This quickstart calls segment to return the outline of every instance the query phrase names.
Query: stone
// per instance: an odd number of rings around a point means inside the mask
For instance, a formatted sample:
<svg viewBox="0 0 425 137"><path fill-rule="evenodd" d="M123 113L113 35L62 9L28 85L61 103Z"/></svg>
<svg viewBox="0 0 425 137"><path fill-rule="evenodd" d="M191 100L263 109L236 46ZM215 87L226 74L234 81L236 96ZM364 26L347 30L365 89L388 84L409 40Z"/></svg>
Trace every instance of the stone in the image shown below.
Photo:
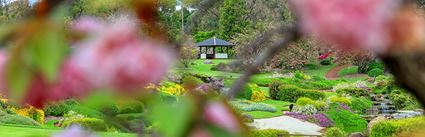
<svg viewBox="0 0 425 137"><path fill-rule="evenodd" d="M212 61L210 60L206 60L205 59L204 64L212 64Z"/></svg>
<svg viewBox="0 0 425 137"><path fill-rule="evenodd" d="M351 134L350 133L349 137L366 137L360 132L356 132Z"/></svg>
<svg viewBox="0 0 425 137"><path fill-rule="evenodd" d="M254 120L253 116L252 116L248 114L243 114L242 116L243 122L247 123L251 123L255 121Z"/></svg>

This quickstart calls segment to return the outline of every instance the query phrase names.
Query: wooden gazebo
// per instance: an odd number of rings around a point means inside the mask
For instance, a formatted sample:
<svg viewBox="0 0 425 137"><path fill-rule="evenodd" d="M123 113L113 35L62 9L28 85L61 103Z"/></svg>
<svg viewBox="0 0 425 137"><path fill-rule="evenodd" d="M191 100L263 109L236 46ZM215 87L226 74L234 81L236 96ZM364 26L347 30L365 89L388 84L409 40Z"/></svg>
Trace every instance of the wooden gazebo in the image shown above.
<svg viewBox="0 0 425 137"><path fill-rule="evenodd" d="M202 59L225 59L229 58L229 50L233 48L234 45L231 43L224 40L214 37L209 39L208 39L196 44L199 48L199 58Z"/></svg>

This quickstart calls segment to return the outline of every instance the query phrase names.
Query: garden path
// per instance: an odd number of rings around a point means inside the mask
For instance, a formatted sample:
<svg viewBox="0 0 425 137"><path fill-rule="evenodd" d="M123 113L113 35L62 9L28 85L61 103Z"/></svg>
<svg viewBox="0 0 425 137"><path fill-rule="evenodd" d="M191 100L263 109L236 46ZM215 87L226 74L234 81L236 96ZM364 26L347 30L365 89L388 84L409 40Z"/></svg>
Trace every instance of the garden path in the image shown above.
<svg viewBox="0 0 425 137"><path fill-rule="evenodd" d="M285 130L289 132L291 134L295 134L310 135L319 136L323 134L319 132L324 128L315 124L297 119L287 116L281 116L279 117L270 118L264 119L255 119L253 123L249 123L248 125L256 128L261 130L262 129L274 129Z"/></svg>
<svg viewBox="0 0 425 137"><path fill-rule="evenodd" d="M346 65L337 66L332 69L326 73L325 77L330 80L335 80L339 78L338 72L343 69L352 66L348 64Z"/></svg>

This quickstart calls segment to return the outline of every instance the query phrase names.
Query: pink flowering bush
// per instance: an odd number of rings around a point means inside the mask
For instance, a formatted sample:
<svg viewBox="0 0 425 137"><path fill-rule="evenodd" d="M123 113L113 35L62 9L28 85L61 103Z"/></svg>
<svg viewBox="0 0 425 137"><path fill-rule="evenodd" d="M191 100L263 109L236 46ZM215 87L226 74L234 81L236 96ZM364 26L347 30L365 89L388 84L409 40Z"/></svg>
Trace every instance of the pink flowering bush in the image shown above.
<svg viewBox="0 0 425 137"><path fill-rule="evenodd" d="M372 50L379 53L386 52L390 46L394 45L401 46L416 46L423 43L422 39L425 38L425 33L419 32L411 28L423 28L424 24L423 19L419 18L412 12L408 14L399 15L399 9L401 9L401 0L353 0L349 1L343 0L292 0L290 1L299 18L301 30L305 33L331 44L348 49L363 49ZM401 24L402 21L404 25Z"/></svg>
<svg viewBox="0 0 425 137"><path fill-rule="evenodd" d="M73 27L77 31L87 31L93 35L81 42L77 43L72 54L65 60L59 68L57 79L53 82L48 80L44 75L37 71L30 72L31 79L23 95L22 102L38 107L42 107L46 102L75 97L83 97L90 94L92 90L103 89L111 89L120 93L134 93L141 90L150 83L158 83L166 72L172 61L172 53L164 47L162 43L140 36L136 25L128 20L121 18L110 24L101 23L84 19L79 22ZM0 67L2 73L6 73L5 70L8 57L3 52L0 56ZM8 87L3 74L1 86L3 94L9 94Z"/></svg>

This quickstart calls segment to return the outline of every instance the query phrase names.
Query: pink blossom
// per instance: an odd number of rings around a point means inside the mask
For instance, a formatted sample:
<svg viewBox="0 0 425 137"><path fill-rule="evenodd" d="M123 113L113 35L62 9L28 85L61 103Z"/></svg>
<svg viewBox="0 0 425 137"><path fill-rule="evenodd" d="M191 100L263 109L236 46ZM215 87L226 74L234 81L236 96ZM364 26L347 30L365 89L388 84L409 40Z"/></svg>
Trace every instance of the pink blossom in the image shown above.
<svg viewBox="0 0 425 137"><path fill-rule="evenodd" d="M97 137L96 135L85 130L81 127L77 125L73 125L63 131L57 134L53 135L53 137Z"/></svg>
<svg viewBox="0 0 425 137"><path fill-rule="evenodd" d="M372 50L378 52L382 52L390 45L391 39L389 35L388 27L392 20L392 16L399 7L401 0L321 0L292 0L290 1L296 12L300 20L300 26L303 32L317 38L332 44L345 48L358 48Z"/></svg>
<svg viewBox="0 0 425 137"><path fill-rule="evenodd" d="M331 54L331 52L328 52L328 53L320 55L318 59L321 60L328 58Z"/></svg>
<svg viewBox="0 0 425 137"><path fill-rule="evenodd" d="M166 73L167 70L172 58L171 52L162 47L163 44L149 39L142 39L137 32L137 26L129 21L122 18L113 24L109 25L104 29L99 32L99 36L79 44L76 49L74 54L71 56L71 60L82 73L88 77L88 82L96 88L112 88L122 90L128 90L141 89L149 83L158 83Z"/></svg>
<svg viewBox="0 0 425 137"><path fill-rule="evenodd" d="M0 51L0 97L2 96L6 96L8 94L7 91L7 87L6 83L5 78L6 65L8 57L7 56L5 52L4 51Z"/></svg>
<svg viewBox="0 0 425 137"><path fill-rule="evenodd" d="M220 127L228 130L234 132L239 132L242 128L239 122L237 117L232 113L232 111L221 102L211 102L207 104L205 110L204 115L207 121Z"/></svg>

